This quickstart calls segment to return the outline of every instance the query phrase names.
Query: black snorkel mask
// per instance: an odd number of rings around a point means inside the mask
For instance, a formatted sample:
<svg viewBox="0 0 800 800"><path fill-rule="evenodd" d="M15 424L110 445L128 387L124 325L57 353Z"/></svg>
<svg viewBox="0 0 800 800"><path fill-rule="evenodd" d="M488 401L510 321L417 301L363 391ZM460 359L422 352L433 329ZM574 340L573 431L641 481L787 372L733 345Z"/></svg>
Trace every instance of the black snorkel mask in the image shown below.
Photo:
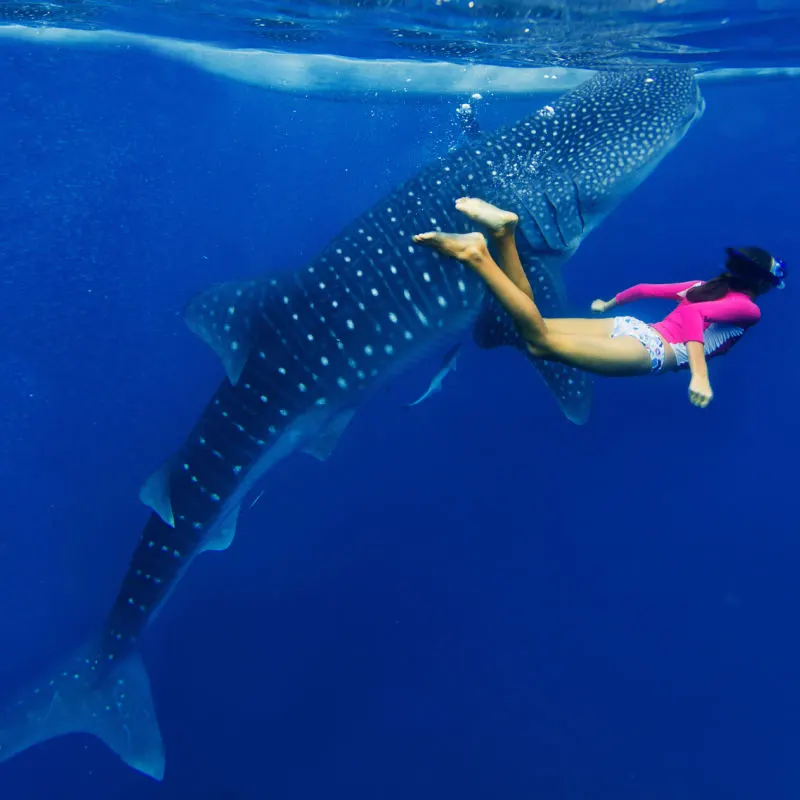
<svg viewBox="0 0 800 800"><path fill-rule="evenodd" d="M785 288L787 269L785 262L770 255L766 251L762 251L771 261L769 267L760 263L748 254L744 248L740 250L736 248L726 248L725 251L728 256L726 267L729 271L742 277L751 279L755 276L765 279L775 288L780 289Z"/></svg>

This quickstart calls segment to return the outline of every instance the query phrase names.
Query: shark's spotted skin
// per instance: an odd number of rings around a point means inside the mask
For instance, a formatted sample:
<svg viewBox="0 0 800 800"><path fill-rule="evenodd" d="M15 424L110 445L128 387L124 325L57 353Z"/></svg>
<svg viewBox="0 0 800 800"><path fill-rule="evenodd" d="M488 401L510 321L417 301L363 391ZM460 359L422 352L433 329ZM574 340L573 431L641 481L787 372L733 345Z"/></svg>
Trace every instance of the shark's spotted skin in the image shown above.
<svg viewBox="0 0 800 800"><path fill-rule="evenodd" d="M135 649L139 638L193 558L202 550L226 548L233 540L240 503L266 470L299 449L326 458L360 403L372 391L446 337L455 338L476 321L474 336L481 346L520 345L519 336L470 270L412 242L412 233L428 230L467 231L471 223L453 208L458 196L474 195L519 213L518 245L538 302L547 316L564 313L560 268L586 236L674 147L704 108L691 72L685 70L661 69L600 74L530 117L493 133L474 136L467 146L428 166L352 223L306 267L254 280L222 284L192 299L186 311L187 324L219 355L227 375L180 449L144 483L140 497L152 510L102 635L23 691L0 715L0 761L37 743L68 732L88 731L102 738L126 763L155 778L163 777L164 757L147 676ZM563 365L534 361L568 417L580 423L587 415L591 388L585 376Z"/></svg>

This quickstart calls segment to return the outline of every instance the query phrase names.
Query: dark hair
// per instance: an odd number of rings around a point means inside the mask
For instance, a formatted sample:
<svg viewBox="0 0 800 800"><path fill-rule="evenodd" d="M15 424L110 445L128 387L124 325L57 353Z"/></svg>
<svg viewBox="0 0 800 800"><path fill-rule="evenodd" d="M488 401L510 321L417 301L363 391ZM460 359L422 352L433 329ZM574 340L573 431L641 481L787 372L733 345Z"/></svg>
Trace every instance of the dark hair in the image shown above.
<svg viewBox="0 0 800 800"><path fill-rule="evenodd" d="M726 248L727 257L726 270L716 277L698 286L693 287L686 292L686 299L691 303L719 300L731 292L740 292L756 296L764 293L775 286L770 271L774 259L767 251L757 247L743 247L738 249Z"/></svg>

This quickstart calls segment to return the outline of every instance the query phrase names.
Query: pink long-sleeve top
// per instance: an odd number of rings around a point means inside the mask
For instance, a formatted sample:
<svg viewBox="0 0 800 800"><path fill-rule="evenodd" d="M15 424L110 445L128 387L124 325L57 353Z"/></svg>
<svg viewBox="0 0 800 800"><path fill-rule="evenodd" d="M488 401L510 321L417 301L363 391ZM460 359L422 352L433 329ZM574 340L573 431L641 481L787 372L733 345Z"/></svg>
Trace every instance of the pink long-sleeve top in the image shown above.
<svg viewBox="0 0 800 800"><path fill-rule="evenodd" d="M661 321L651 326L670 344L685 344L692 341L703 342L706 356L719 355L728 350L743 334L750 327L759 321L761 315L759 308L748 295L738 292L730 292L720 299L693 303L686 299L686 291L703 281L690 281L681 283L663 284L639 284L617 294L615 299L618 306L638 300L656 298L668 299L678 302L677 307Z"/></svg>

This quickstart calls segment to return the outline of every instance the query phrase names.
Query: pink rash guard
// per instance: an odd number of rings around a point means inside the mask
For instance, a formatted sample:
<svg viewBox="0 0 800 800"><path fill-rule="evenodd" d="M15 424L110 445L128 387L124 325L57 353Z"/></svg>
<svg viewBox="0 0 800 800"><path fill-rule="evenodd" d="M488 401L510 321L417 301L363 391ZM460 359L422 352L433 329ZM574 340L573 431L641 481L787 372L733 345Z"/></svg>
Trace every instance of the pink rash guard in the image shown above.
<svg viewBox="0 0 800 800"><path fill-rule="evenodd" d="M685 298L687 290L702 283L702 280L668 284L638 284L616 295L615 300L618 306L638 300L655 298L670 299L678 302L677 307L661 321L651 326L674 348L679 367L685 366L688 359L685 346L687 342L696 341L704 344L706 358L721 355L729 350L747 330L760 320L760 309L749 296L739 292L731 292L717 300L692 303Z"/></svg>

